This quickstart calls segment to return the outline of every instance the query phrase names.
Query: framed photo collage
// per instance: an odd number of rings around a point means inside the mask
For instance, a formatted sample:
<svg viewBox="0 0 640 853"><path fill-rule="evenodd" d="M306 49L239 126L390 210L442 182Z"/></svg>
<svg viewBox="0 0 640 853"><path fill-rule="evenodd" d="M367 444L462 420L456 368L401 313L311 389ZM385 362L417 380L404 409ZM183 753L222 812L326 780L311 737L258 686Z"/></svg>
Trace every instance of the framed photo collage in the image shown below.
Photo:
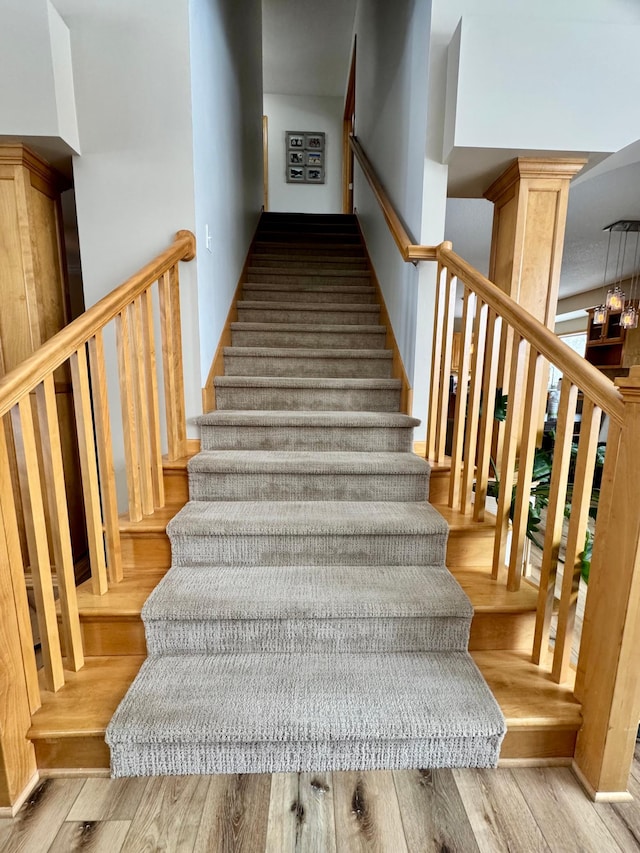
<svg viewBox="0 0 640 853"><path fill-rule="evenodd" d="M325 180L325 133L286 131L286 183L324 184Z"/></svg>

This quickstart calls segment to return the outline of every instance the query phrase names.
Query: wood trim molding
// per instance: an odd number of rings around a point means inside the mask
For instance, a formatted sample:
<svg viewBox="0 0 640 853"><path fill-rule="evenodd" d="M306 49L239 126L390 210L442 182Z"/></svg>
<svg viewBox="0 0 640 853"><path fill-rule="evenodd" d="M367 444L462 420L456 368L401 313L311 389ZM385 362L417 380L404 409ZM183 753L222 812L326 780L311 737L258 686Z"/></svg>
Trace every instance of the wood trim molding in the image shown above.
<svg viewBox="0 0 640 853"><path fill-rule="evenodd" d="M71 182L42 158L24 144L0 144L0 165L25 167L31 174L36 176L57 193L67 189L71 186Z"/></svg>
<svg viewBox="0 0 640 853"><path fill-rule="evenodd" d="M484 193L484 197L493 202L497 200L512 186L522 179L569 180L582 169L587 162L586 158L520 158L515 159L511 165L494 181Z"/></svg>

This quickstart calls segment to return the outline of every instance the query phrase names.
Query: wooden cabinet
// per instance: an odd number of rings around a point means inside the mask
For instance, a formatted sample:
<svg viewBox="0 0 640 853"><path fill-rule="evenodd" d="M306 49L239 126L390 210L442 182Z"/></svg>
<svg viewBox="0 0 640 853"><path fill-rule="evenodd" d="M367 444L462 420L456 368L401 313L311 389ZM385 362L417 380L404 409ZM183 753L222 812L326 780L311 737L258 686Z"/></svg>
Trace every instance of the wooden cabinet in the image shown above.
<svg viewBox="0 0 640 853"><path fill-rule="evenodd" d="M69 183L43 160L22 144L0 146L0 377L17 366L44 342L69 322L69 303L62 237L63 233L59 196ZM86 539L70 376L66 366L55 373L55 389L65 469L65 477L75 561L79 564L86 551ZM23 554L27 554L22 530Z"/></svg>
<svg viewBox="0 0 640 853"><path fill-rule="evenodd" d="M620 324L621 312L609 312L605 323L601 325L594 325L593 321L594 309L589 310L585 359L611 377L627 374L629 366L640 363L640 329L623 329Z"/></svg>

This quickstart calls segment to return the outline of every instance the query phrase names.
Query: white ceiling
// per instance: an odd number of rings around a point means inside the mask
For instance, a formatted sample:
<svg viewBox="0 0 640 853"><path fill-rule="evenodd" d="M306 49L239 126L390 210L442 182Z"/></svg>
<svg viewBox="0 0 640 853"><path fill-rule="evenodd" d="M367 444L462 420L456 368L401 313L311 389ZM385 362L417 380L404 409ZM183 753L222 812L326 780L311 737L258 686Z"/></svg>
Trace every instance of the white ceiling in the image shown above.
<svg viewBox="0 0 640 853"><path fill-rule="evenodd" d="M349 65L356 0L263 0L263 87L265 93L320 96L344 96Z"/></svg>

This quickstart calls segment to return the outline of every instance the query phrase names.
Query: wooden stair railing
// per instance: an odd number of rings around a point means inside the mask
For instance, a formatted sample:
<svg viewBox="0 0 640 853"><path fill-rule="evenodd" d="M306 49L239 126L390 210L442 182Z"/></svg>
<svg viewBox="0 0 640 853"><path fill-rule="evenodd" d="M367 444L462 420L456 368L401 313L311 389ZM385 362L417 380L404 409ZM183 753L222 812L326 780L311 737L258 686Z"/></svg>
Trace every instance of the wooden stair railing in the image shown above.
<svg viewBox="0 0 640 853"><path fill-rule="evenodd" d="M431 248L413 244L357 138L350 143L404 261L437 260L434 328L429 391L426 457L441 464L445 459L455 300L458 283L462 286L461 359L451 434L449 506L484 522L492 452L496 448L499 479L492 576L513 592L521 587L534 453L541 436L549 364L556 366L563 374L552 466L536 620L531 652L533 663L549 669L549 677L560 684L569 677L581 567L602 416L608 415L609 424L574 693L582 704L583 722L576 745L574 769L591 795L603 798L619 796L626 788L640 715L640 681L636 676L640 632L640 365L614 384L484 276L454 252L448 241ZM493 403L498 387L507 389L507 417L503 427L494 418ZM560 549L566 506L570 505L562 582L556 595ZM574 424L579 394L582 398L581 424L576 457L569 483ZM557 629L551 651L550 628L554 607L557 611Z"/></svg>
<svg viewBox="0 0 640 853"><path fill-rule="evenodd" d="M76 593L55 392L55 378L68 362L72 383L93 591L99 595L122 579L122 565L103 331L114 322L118 358L129 515L135 521L164 505L158 374L154 326L154 283L158 283L158 304L168 457L171 461L187 454L181 339L178 264L195 257L195 238L190 231L180 231L171 245L146 266L46 342L23 363L0 380L0 617L4 645L3 664L17 676L11 683L3 677L3 715L0 738L8 738L14 749L26 749L24 724L19 719L26 709L33 715L41 703L24 571L30 565L40 638L45 690L58 691L65 681L65 669L78 672L84 660ZM23 554L18 531L17 508L21 505L25 521L28 554ZM55 572L60 603L62 639L59 634L52 568ZM0 791L15 789L0 767ZM18 476L15 484L10 475L10 459L14 454ZM50 524L45 523L45 500ZM0 754L7 744L0 742Z"/></svg>

